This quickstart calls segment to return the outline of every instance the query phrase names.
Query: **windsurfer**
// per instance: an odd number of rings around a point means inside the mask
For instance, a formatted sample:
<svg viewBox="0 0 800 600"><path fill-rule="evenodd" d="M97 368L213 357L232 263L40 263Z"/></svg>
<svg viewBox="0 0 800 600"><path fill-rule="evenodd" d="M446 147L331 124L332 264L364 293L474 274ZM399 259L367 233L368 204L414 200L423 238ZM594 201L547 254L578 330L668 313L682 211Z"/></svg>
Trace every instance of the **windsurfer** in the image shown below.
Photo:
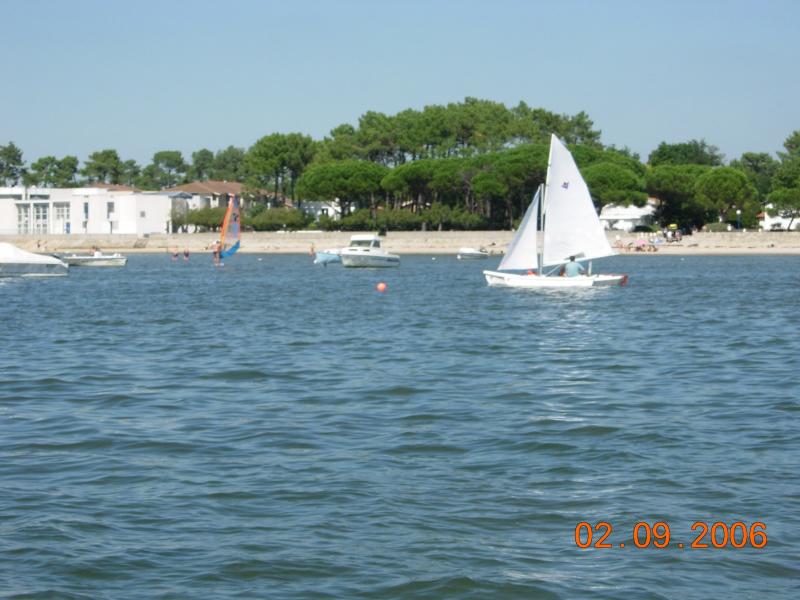
<svg viewBox="0 0 800 600"><path fill-rule="evenodd" d="M214 264L218 266L220 262L222 247L221 242L218 240L214 243L212 252L213 256Z"/></svg>

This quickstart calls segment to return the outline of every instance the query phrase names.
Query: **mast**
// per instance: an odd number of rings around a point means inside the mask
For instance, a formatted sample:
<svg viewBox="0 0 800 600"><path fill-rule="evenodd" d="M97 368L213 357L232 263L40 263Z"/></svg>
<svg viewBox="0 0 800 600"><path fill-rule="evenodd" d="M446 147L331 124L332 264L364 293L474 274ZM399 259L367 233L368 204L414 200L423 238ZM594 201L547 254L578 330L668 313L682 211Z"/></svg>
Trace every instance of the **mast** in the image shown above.
<svg viewBox="0 0 800 600"><path fill-rule="evenodd" d="M538 264L540 270L540 274L543 274L544 260L544 239L545 217L546 209L547 205L546 201L548 193L553 151L555 134L551 134L550 146L548 156L546 179L545 183L540 185L541 195L539 219L539 227L541 242L539 246Z"/></svg>

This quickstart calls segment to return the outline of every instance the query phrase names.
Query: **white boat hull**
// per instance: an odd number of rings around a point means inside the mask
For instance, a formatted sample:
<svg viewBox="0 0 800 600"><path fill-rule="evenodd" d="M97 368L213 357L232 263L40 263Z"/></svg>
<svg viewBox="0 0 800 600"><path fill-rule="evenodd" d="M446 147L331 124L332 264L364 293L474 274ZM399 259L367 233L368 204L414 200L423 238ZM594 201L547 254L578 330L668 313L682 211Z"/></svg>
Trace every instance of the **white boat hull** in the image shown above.
<svg viewBox="0 0 800 600"><path fill-rule="evenodd" d="M68 265L57 257L51 255L28 252L8 243L0 242L0 277L43 277L64 276L68 274Z"/></svg>
<svg viewBox="0 0 800 600"><path fill-rule="evenodd" d="M583 288L603 286L619 286L626 285L628 280L627 275L615 274L580 275L572 277L554 276L524 275L493 271L483 271L484 275L489 286L522 288L531 289L556 289Z"/></svg>
<svg viewBox="0 0 800 600"><path fill-rule="evenodd" d="M488 252L475 249L471 248L460 248L457 257L460 260L485 259L489 257L489 253Z"/></svg>
<svg viewBox="0 0 800 600"><path fill-rule="evenodd" d="M400 257L389 253L351 252L347 252L343 251L340 256L343 267L370 267L375 268L398 267L400 264Z"/></svg>
<svg viewBox="0 0 800 600"><path fill-rule="evenodd" d="M314 264L322 264L324 265L332 263L341 263L340 250L326 250L324 251L316 252L314 260Z"/></svg>
<svg viewBox="0 0 800 600"><path fill-rule="evenodd" d="M62 257L62 260L71 266L109 267L121 267L126 265L128 257L118 254L112 255L104 255L100 256L86 255L67 255Z"/></svg>
<svg viewBox="0 0 800 600"><path fill-rule="evenodd" d="M36 264L14 263L4 263L0 262L0 277L49 277L64 276L68 275L68 266L65 264Z"/></svg>

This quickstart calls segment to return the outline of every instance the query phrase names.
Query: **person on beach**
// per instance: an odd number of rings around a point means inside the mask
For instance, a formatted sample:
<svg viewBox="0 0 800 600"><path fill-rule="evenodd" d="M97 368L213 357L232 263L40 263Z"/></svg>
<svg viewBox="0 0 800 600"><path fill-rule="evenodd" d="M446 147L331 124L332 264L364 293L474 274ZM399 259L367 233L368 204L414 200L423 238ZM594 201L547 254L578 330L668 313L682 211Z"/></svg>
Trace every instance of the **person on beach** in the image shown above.
<svg viewBox="0 0 800 600"><path fill-rule="evenodd" d="M569 261L564 266L562 271L562 275L569 277L573 277L583 273L586 271L584 269L579 263L575 262L575 256L570 256Z"/></svg>
<svg viewBox="0 0 800 600"><path fill-rule="evenodd" d="M176 248L172 250L172 260L177 260L178 256L178 252L177 248Z"/></svg>
<svg viewBox="0 0 800 600"><path fill-rule="evenodd" d="M188 247L185 247L183 251L183 257L184 261L188 261L189 259L189 251Z"/></svg>

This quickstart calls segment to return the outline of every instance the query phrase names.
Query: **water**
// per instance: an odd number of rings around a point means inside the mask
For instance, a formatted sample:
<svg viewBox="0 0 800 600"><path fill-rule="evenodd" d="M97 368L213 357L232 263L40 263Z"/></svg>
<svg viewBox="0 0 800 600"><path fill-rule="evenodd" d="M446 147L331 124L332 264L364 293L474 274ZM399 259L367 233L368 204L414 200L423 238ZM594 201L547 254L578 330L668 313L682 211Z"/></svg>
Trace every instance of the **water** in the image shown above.
<svg viewBox="0 0 800 600"><path fill-rule="evenodd" d="M404 257L400 269L383 271L312 266L307 256L237 255L215 270L208 256L193 255L189 263L155 255L132 257L125 269L72 269L68 279L0 281L0 598L171 598L796 598L800 592L800 479L797 316L800 261L797 257L616 257L603 262L603 270L629 273L629 287L544 294L487 288L479 272L496 261L457 262L453 257ZM767 547L689 549L694 521L766 523ZM673 540L667 549L635 548L631 531L638 521L669 523ZM612 548L578 549L573 534L578 522L610 522ZM379 280L389 284L385 294L374 291Z"/></svg>

